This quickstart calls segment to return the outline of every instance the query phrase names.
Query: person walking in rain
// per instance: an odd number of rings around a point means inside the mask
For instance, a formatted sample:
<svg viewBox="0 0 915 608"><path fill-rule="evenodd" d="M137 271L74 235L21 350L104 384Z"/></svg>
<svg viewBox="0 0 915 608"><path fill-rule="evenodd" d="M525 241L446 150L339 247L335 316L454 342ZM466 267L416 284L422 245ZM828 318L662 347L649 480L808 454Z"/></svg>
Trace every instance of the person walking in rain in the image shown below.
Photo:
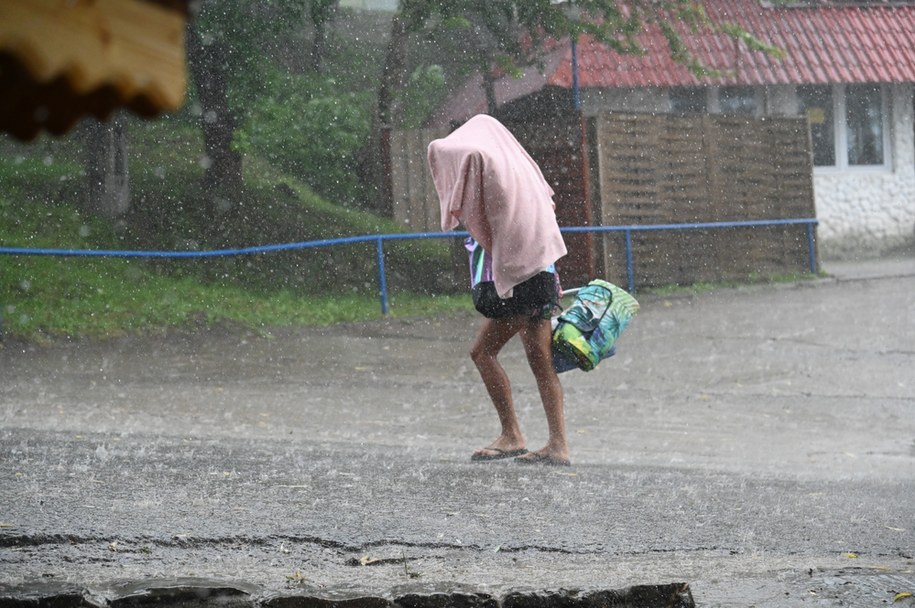
<svg viewBox="0 0 915 608"><path fill-rule="evenodd" d="M432 141L428 147L428 162L440 201L442 230L449 231L462 224L471 235L467 242L471 260L471 277L475 306L484 316L470 352L498 415L502 431L491 444L471 454L472 461L490 461L511 458L522 464L570 465L569 452L565 433L563 391L552 362L550 317L561 292L555 262L567 253L555 216L553 192L538 166L506 127L489 115L477 115L446 137ZM515 408L509 378L496 357L514 335L519 335L542 401L548 427L548 441L543 448L528 453Z"/></svg>

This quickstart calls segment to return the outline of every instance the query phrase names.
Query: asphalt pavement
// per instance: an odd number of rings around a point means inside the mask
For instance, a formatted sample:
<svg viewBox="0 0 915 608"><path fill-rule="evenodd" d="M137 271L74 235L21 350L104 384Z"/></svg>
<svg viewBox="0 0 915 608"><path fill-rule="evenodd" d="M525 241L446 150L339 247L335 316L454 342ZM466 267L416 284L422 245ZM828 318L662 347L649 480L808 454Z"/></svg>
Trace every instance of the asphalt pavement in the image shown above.
<svg viewBox="0 0 915 608"><path fill-rule="evenodd" d="M467 353L478 320L469 314L419 320L383 320L318 329L272 329L254 333L231 328L40 345L6 341L0 351L0 605L135 605L139 602L287 605L312 597L317 604L361 598L362 605L529 605L756 606L915 606L915 540L915 257L823 264L829 278L639 298L643 308L618 344L618 354L591 372L563 373L572 468L522 466L513 462L471 463L468 456L497 435L496 417ZM545 418L519 343L512 342L503 356L530 448L546 441Z"/></svg>

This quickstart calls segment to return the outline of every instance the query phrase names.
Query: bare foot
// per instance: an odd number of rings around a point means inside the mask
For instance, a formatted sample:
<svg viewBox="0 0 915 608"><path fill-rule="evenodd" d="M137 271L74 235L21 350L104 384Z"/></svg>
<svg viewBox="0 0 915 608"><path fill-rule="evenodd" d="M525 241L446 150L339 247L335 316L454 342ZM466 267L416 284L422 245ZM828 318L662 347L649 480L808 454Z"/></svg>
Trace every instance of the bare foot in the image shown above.
<svg viewBox="0 0 915 608"><path fill-rule="evenodd" d="M525 448L520 448L512 450L503 450L499 448L491 447L483 448L473 453L470 460L475 462L498 460L517 457L528 453Z"/></svg>
<svg viewBox="0 0 915 608"><path fill-rule="evenodd" d="M518 464L533 465L558 466L570 466L571 463L567 455L556 453L552 453L544 449L537 451L528 453L517 457L513 460Z"/></svg>
<svg viewBox="0 0 915 608"><path fill-rule="evenodd" d="M483 461L496 460L516 457L527 453L527 449L524 446L523 438L515 439L500 436L487 447L478 450L473 453L471 457L471 461Z"/></svg>

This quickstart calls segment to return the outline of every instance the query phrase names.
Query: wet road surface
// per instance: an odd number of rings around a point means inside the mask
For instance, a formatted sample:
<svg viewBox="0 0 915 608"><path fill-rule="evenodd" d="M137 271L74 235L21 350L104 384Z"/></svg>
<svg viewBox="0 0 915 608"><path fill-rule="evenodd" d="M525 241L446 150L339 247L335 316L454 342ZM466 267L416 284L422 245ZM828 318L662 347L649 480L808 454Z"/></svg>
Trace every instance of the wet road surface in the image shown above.
<svg viewBox="0 0 915 608"><path fill-rule="evenodd" d="M402 593L459 590L504 595L512 590L609 589L687 582L697 606L882 606L915 586L915 259L826 266L836 277L797 284L724 289L698 295L648 296L614 356L594 371L563 374L573 467L564 469L469 463L469 454L496 436L496 419L467 353L477 320L469 314L428 320L388 320L323 329L272 330L263 334L226 330L35 346L7 342L0 351L0 582L19 588L74 585L103 600L155 581L190 581L203 587L229 586L260 596L354 593L391 597ZM546 442L545 420L519 344L512 343L502 360L514 382L516 404L532 449Z"/></svg>

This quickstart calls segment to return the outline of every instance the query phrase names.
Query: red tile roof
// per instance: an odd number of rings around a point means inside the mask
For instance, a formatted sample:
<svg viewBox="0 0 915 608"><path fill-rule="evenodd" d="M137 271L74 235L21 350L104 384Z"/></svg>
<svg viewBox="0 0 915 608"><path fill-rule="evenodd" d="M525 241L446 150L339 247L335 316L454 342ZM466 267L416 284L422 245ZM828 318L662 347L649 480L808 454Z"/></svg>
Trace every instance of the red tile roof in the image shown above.
<svg viewBox="0 0 915 608"><path fill-rule="evenodd" d="M670 58L665 40L657 28L647 28L639 40L648 53L643 56L617 54L583 36L578 45L579 84L583 88L666 87L709 85L825 84L830 83L915 82L915 5L778 8L767 7L759 0L702 0L710 19L718 23L735 23L761 40L785 50L785 57L780 59L759 51L751 51L728 36L704 31L693 34L682 33L685 44L706 66L719 70L723 77L698 79L685 67ZM572 88L571 46L566 40L544 58L545 72L530 67L519 80L508 75L495 82L496 102L500 105L550 87ZM462 120L487 110L482 88L482 79L478 74L460 88L428 121L428 126L444 126L451 120Z"/></svg>
<svg viewBox="0 0 915 608"><path fill-rule="evenodd" d="M711 20L717 23L735 23L761 40L785 50L786 57L780 59L760 51L753 51L725 35L701 31L697 34L682 32L684 43L704 65L719 70L723 77L699 79L669 57L665 40L657 28L647 27L639 40L648 53L644 56L620 55L585 37L578 44L579 83L582 88L676 86L707 84L738 84L743 85L884 82L915 82L915 5L809 7L805 8L767 7L758 0L704 0L703 4ZM547 75L547 84L567 88L573 86L570 45L564 45L558 67Z"/></svg>

